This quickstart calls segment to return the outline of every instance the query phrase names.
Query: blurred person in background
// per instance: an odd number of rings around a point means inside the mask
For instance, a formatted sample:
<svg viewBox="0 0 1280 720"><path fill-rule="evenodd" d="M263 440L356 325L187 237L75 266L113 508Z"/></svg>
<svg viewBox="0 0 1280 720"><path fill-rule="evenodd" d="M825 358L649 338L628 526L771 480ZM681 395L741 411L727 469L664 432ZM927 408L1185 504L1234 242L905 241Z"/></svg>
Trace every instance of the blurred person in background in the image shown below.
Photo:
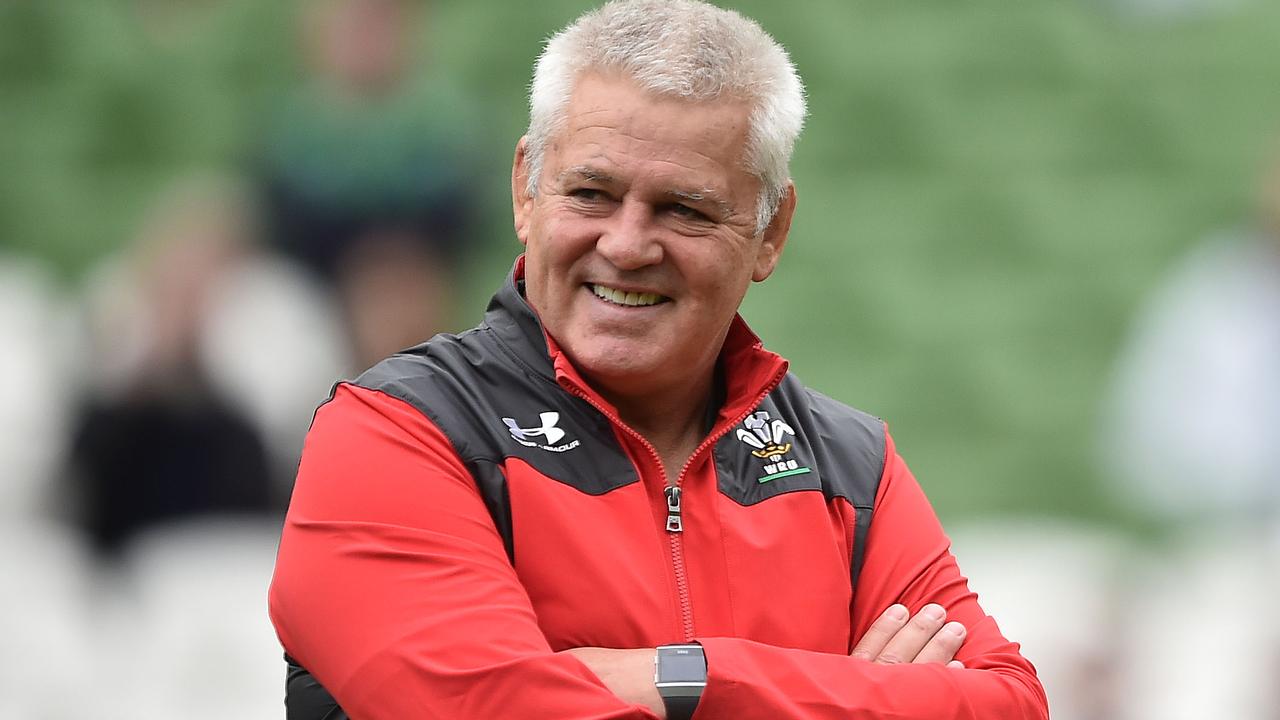
<svg viewBox="0 0 1280 720"><path fill-rule="evenodd" d="M86 299L89 391L72 429L69 479L77 520L99 550L115 552L139 531L156 524L217 513L275 513L280 511L279 493L274 491L265 439L247 414L230 402L211 379L203 361L202 342L215 289L250 253L254 231L247 199L229 184L205 179L178 183L158 200L146 220L136 243L119 259L100 268L91 282Z"/></svg>
<svg viewBox="0 0 1280 720"><path fill-rule="evenodd" d="M1280 706L1280 626L1273 605L1280 592L1280 153L1276 153L1259 186L1254 221L1213 235L1194 247L1169 274L1143 307L1117 365L1101 443L1106 471L1113 477L1116 494L1138 514L1156 519L1168 544L1152 566L1136 573L1135 593L1124 626L1131 637L1122 681L1129 704L1120 717L1137 719L1223 717L1269 719ZM1208 613L1215 615L1214 633L1187 633L1176 653L1167 652L1163 643L1169 628Z"/></svg>
<svg viewBox="0 0 1280 720"><path fill-rule="evenodd" d="M315 299L256 249L259 222L251 195L238 176L195 174L172 179L157 193L133 242L91 272L83 295L84 346L74 353L85 374L84 398L69 441L66 503L98 554L88 602L91 629L80 652L96 661L88 689L78 685L71 694L89 696L94 707L69 717L108 713L118 706L130 718L262 718L275 689L258 659L273 638L254 598L268 576L289 480L282 470L296 465L297 448L280 440L304 429L320 383L334 377L331 367L315 370L315 356L325 358L323 324L314 318ZM311 386L301 401L292 396L294 375Z"/></svg>
<svg viewBox="0 0 1280 720"><path fill-rule="evenodd" d="M1213 235L1189 252L1155 291L1140 314L1117 366L1105 445L1107 463L1128 499L1142 509L1192 527L1225 523L1280 528L1280 157L1278 153L1259 187L1256 219L1248 225Z"/></svg>
<svg viewBox="0 0 1280 720"><path fill-rule="evenodd" d="M447 326L461 257L470 242L470 222L477 194L474 184L474 127L466 98L435 73L415 47L424 19L430 19L431 7L425 0L320 0L304 4L299 18L307 72L301 84L272 113L256 166L266 197L271 244L306 267L335 291L345 314L357 366L363 368L394 351L413 345Z"/></svg>
<svg viewBox="0 0 1280 720"><path fill-rule="evenodd" d="M803 387L781 357L764 349L736 312L749 286L772 275L786 242L797 200L787 165L806 112L801 83L785 51L753 21L707 4L682 0L623 0L585 14L549 42L535 69L528 134L518 142L510 178L516 235L525 248L478 329L442 336L383 361L352 383L339 384L312 424L285 526L270 595L271 615L292 665L288 685L290 718L345 717L335 703L359 719L537 717L698 718L1046 718L1046 700L1034 670L985 613L961 574L936 517L881 421Z"/></svg>

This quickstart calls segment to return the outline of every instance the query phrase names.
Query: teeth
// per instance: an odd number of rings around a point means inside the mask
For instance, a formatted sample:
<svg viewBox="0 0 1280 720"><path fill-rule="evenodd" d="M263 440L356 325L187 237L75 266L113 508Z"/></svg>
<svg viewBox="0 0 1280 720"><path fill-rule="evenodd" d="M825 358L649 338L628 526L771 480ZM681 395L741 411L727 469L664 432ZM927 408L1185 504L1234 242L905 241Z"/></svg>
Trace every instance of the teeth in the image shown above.
<svg viewBox="0 0 1280 720"><path fill-rule="evenodd" d="M650 306L666 300L664 296L654 293L645 292L641 293L623 291L601 285L591 284L591 290L595 295L610 302L627 306Z"/></svg>

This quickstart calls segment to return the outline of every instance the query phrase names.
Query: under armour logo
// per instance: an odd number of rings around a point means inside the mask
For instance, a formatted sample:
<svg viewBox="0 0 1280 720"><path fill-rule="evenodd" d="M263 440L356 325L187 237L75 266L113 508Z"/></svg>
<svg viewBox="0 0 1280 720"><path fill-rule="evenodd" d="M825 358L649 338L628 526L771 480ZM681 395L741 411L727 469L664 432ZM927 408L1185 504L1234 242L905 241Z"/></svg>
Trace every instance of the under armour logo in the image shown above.
<svg viewBox="0 0 1280 720"><path fill-rule="evenodd" d="M563 452L577 447L580 443L576 440L565 444L557 445L566 435L565 431L557 427L560 417L559 412L547 411L539 414L540 426L531 428L521 428L514 418L505 417L501 419L507 427L513 439L528 447L534 447L553 452ZM533 440L540 437L545 439L545 444Z"/></svg>
<svg viewBox="0 0 1280 720"><path fill-rule="evenodd" d="M537 443L529 442L530 438L541 436L545 438L548 443L554 444L565 435L564 431L556 426L559 420L559 413L548 411L539 414L541 426L536 428L520 428L514 418L502 418L503 422L507 425L513 438L529 446L535 446Z"/></svg>

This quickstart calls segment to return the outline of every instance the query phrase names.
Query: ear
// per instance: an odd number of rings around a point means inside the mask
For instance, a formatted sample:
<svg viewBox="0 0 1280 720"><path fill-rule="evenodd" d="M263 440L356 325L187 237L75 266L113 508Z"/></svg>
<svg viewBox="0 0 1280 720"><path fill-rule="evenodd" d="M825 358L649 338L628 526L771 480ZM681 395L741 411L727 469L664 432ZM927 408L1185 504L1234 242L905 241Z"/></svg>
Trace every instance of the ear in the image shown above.
<svg viewBox="0 0 1280 720"><path fill-rule="evenodd" d="M758 252L752 278L756 282L761 282L768 278L775 269L787 240L797 201L797 196L794 183L789 183L783 199L770 224L765 228Z"/></svg>
<svg viewBox="0 0 1280 720"><path fill-rule="evenodd" d="M532 212L533 198L528 191L527 137L521 137L517 144L513 161L511 184L514 224L516 235L521 245L527 245L530 219Z"/></svg>

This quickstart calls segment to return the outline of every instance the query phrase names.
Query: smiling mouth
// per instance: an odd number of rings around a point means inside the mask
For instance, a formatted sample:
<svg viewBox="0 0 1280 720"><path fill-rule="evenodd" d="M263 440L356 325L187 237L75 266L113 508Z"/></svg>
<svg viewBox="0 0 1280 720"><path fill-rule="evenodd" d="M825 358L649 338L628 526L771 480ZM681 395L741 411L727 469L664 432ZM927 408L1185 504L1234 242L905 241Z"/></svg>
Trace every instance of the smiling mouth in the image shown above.
<svg viewBox="0 0 1280 720"><path fill-rule="evenodd" d="M622 306L635 307L642 307L651 306L667 302L670 298L656 293L646 292L628 292L596 284L588 284L587 286L594 295L608 302Z"/></svg>

